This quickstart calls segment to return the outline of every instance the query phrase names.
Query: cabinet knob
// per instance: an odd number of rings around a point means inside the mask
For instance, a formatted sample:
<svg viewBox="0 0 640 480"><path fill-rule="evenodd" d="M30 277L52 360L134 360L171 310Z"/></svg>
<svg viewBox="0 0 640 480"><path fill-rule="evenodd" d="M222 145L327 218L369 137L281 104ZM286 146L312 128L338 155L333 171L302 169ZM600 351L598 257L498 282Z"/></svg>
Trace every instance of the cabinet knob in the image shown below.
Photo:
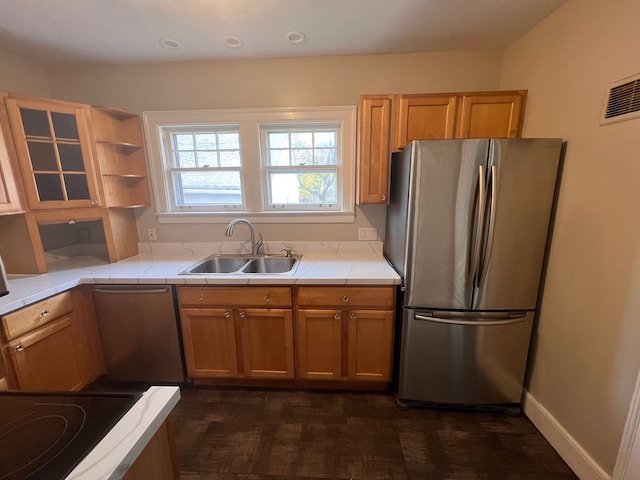
<svg viewBox="0 0 640 480"><path fill-rule="evenodd" d="M226 319L227 318L230 318L231 315L229 311L226 311L224 315Z"/></svg>
<svg viewBox="0 0 640 480"><path fill-rule="evenodd" d="M49 313L49 311L47 310L45 310L40 313L40 317L44 317L48 315Z"/></svg>
<svg viewBox="0 0 640 480"><path fill-rule="evenodd" d="M340 318L340 314L335 314L334 318L337 320L341 319Z"/></svg>
<svg viewBox="0 0 640 480"><path fill-rule="evenodd" d="M24 349L23 345L20 344L15 347L15 351L22 352Z"/></svg>
<svg viewBox="0 0 640 480"><path fill-rule="evenodd" d="M198 294L197 297L198 300L202 301L204 299L204 295L202 294Z"/></svg>
<svg viewBox="0 0 640 480"><path fill-rule="evenodd" d="M381 198L382 201L386 201L386 196L384 195L382 195Z"/></svg>
<svg viewBox="0 0 640 480"><path fill-rule="evenodd" d="M269 295L265 295L264 299L267 303L268 302L270 301L270 297Z"/></svg>
<svg viewBox="0 0 640 480"><path fill-rule="evenodd" d="M349 300L348 296L344 295L346 296L343 296L343 302L347 303Z"/></svg>
<svg viewBox="0 0 640 480"><path fill-rule="evenodd" d="M69 220L68 223L70 225L75 225L76 221L75 223L75 220Z"/></svg>
<svg viewBox="0 0 640 480"><path fill-rule="evenodd" d="M355 313L352 313L350 317L352 319L356 319L357 317Z"/></svg>
<svg viewBox="0 0 640 480"><path fill-rule="evenodd" d="M239 314L240 318L245 318L245 312L243 311L242 310Z"/></svg>
<svg viewBox="0 0 640 480"><path fill-rule="evenodd" d="M91 204L95 206L96 205L98 205L98 201L96 200L92 200Z"/></svg>

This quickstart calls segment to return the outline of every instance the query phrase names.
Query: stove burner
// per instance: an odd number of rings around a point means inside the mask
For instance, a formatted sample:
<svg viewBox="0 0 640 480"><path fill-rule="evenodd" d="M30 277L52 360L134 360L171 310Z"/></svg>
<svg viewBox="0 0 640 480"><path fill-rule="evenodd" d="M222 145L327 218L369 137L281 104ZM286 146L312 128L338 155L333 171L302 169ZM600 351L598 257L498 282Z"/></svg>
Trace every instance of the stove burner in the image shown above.
<svg viewBox="0 0 640 480"><path fill-rule="evenodd" d="M42 394L19 392L0 392L0 480L18 480L63 479L118 421L139 398L140 394L79 393L67 394Z"/></svg>

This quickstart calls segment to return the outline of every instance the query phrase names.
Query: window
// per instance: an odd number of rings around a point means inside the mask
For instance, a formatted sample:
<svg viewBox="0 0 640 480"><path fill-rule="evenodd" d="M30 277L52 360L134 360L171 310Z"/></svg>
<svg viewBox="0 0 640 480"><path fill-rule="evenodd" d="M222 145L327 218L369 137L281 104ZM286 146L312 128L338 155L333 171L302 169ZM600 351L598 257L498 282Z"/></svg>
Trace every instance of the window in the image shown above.
<svg viewBox="0 0 640 480"><path fill-rule="evenodd" d="M355 107L323 107L319 108L144 112L142 116L146 136L156 208L160 222L178 222L182 223L205 222L224 223L240 215L261 223L294 221L331 222L354 222L355 142Z"/></svg>

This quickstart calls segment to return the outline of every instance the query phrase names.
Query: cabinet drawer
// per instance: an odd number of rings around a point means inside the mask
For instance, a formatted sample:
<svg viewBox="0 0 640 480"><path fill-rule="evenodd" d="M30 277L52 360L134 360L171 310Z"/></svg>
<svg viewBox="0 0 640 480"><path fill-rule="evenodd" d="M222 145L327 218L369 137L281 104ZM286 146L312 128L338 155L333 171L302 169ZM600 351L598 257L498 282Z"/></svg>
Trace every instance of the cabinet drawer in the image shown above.
<svg viewBox="0 0 640 480"><path fill-rule="evenodd" d="M60 294L24 308L15 312L9 314L2 317L2 326L5 337L7 341L15 338L72 311L73 307L70 290Z"/></svg>
<svg viewBox="0 0 640 480"><path fill-rule="evenodd" d="M233 307L259 307L270 308L291 307L291 289L288 287L233 287L229 288L207 287L178 287L178 297L180 306L210 306Z"/></svg>
<svg viewBox="0 0 640 480"><path fill-rule="evenodd" d="M395 287L299 287L297 295L298 307L343 307L352 308L356 307L363 308L394 308Z"/></svg>

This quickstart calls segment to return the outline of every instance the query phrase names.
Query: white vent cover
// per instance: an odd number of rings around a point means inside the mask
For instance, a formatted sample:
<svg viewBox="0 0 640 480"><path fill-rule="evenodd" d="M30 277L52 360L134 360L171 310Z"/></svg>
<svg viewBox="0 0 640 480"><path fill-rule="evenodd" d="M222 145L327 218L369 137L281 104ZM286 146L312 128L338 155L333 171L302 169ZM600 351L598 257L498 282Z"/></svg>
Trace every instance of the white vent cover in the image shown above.
<svg viewBox="0 0 640 480"><path fill-rule="evenodd" d="M609 85L605 94L602 110L600 124L604 125L640 117L640 74L622 79Z"/></svg>

